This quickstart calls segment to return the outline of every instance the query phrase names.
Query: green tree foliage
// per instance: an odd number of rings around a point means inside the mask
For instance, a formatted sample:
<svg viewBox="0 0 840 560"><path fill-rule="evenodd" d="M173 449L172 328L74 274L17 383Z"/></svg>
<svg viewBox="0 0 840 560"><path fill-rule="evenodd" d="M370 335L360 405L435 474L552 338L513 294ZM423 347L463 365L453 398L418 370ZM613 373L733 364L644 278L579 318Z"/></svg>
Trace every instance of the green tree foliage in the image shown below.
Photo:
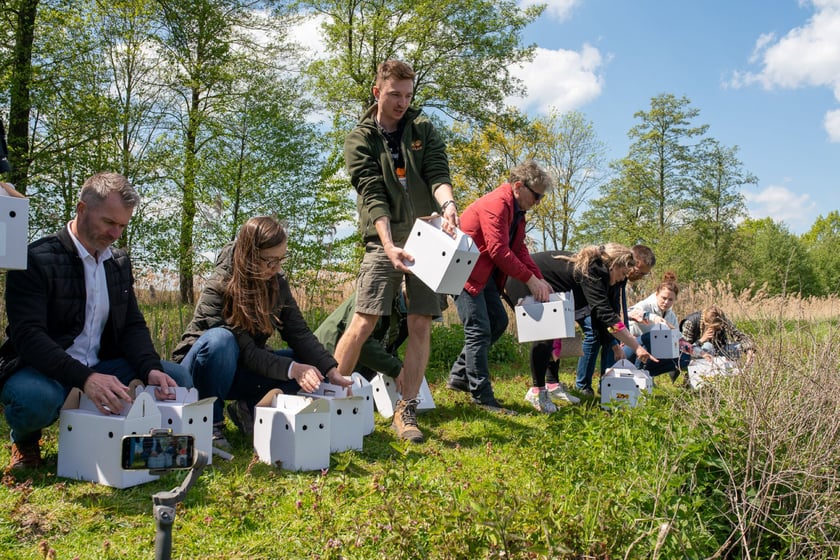
<svg viewBox="0 0 840 560"><path fill-rule="evenodd" d="M824 216L819 216L809 231L802 236L801 240L806 249L814 268L819 282L817 294L824 295L840 293L840 250L840 213L835 210Z"/></svg>
<svg viewBox="0 0 840 560"><path fill-rule="evenodd" d="M798 237L790 232L784 225L769 218L747 219L737 227L737 239L738 257L733 265L731 276L732 286L737 291L748 289L756 290L761 289L770 294L788 294L793 293L805 296L816 295L819 291L819 285L806 247Z"/></svg>
<svg viewBox="0 0 840 560"><path fill-rule="evenodd" d="M460 0L300 0L294 4L321 18L327 52L326 57L311 64L309 70L314 82L313 90L335 116L338 129L345 129L356 122L359 114L373 102L371 91L377 65L388 58L398 58L410 64L417 73L415 96L419 105L438 110L452 118L475 122L484 122L495 113L501 113L505 96L524 93L524 87L508 71L510 65L531 59L533 48L521 46L521 32L542 12L543 7L520 8L514 1Z"/></svg>
<svg viewBox="0 0 840 560"><path fill-rule="evenodd" d="M694 170L694 187L685 200L685 226L680 229L678 236L683 238L678 251L671 252L673 263L681 269L684 278L698 281L720 279L731 269L735 253L735 232L738 221L746 216L746 209L740 189L745 185L757 183L757 178L744 170L742 164L737 158L737 148L726 148L714 139L706 139L697 147Z"/></svg>

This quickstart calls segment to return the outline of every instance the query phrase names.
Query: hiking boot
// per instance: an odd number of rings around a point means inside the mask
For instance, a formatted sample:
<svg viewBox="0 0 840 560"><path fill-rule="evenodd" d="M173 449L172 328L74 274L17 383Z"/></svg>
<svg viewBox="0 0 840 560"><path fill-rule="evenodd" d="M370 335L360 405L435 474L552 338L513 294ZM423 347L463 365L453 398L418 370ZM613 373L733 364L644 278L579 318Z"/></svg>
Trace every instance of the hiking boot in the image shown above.
<svg viewBox="0 0 840 560"><path fill-rule="evenodd" d="M416 409L418 402L417 398L409 400L398 400L393 417L392 427L396 432L399 439L408 441L414 443L423 443L424 437L417 424Z"/></svg>
<svg viewBox="0 0 840 560"><path fill-rule="evenodd" d="M481 398L473 397L472 402L473 404L490 412L498 414L513 416L517 414L515 411L505 408L497 401L493 395L482 397Z"/></svg>
<svg viewBox="0 0 840 560"><path fill-rule="evenodd" d="M457 377L450 375L447 382L446 387L451 390L456 391L469 393L470 389L469 382L462 378Z"/></svg>
<svg viewBox="0 0 840 560"><path fill-rule="evenodd" d="M32 442L22 444L12 443L11 458L7 471L39 468L42 464L39 441L36 440Z"/></svg>
<svg viewBox="0 0 840 560"><path fill-rule="evenodd" d="M228 404L226 410L229 417L244 436L249 439L253 439L254 429L254 421L253 410L245 400L238 400Z"/></svg>
<svg viewBox="0 0 840 560"><path fill-rule="evenodd" d="M537 411L548 414L556 412L557 408L551 400L548 392L544 387L536 392L534 392L532 388L527 390L524 400L531 404Z"/></svg>
<svg viewBox="0 0 840 560"><path fill-rule="evenodd" d="M563 383L558 383L556 384L547 384L546 387L547 391L552 399L559 401L565 401L571 404L576 404L580 403L580 399L568 393L568 390Z"/></svg>
<svg viewBox="0 0 840 560"><path fill-rule="evenodd" d="M224 421L213 424L212 431L212 446L226 451L231 449L231 445L226 438L224 432Z"/></svg>

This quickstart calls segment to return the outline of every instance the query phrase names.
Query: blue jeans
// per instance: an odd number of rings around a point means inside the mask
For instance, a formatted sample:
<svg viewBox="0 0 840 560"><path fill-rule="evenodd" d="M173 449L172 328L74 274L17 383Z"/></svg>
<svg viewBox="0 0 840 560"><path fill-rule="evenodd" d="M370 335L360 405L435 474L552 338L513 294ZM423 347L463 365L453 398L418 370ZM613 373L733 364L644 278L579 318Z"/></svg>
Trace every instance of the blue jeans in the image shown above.
<svg viewBox="0 0 840 560"><path fill-rule="evenodd" d="M56 380L41 373L33 367L24 367L9 378L3 387L0 399L5 409L6 420L11 430L11 437L14 442L22 444L37 441L41 436L41 430L55 422L58 418L62 407L72 387L61 383ZM92 367L95 372L114 375L123 383L127 385L137 377L136 373L125 359L104 360ZM180 386L193 387L192 379L186 369L180 365L172 362L162 361L163 370Z"/></svg>
<svg viewBox="0 0 840 560"><path fill-rule="evenodd" d="M633 362L638 369L646 369L652 377L666 373L677 372L686 370L691 360L691 355L686 353L681 352L678 358L672 359L659 359L659 362L648 361L646 364L642 364L636 357L634 352L629 347L624 348L626 358ZM637 338L638 341L649 353L651 348L650 339L650 333L644 333L642 336ZM677 379L675 374L674 379Z"/></svg>
<svg viewBox="0 0 840 560"><path fill-rule="evenodd" d="M583 335L582 349L583 355L579 358L576 371L576 387L580 390L587 389L592 390L592 381L596 363L599 353L601 358L600 365L600 374L603 376L607 368L613 366L616 360L611 348L604 347L595 334L592 324L591 316L588 316L578 323L582 327Z"/></svg>
<svg viewBox="0 0 840 560"><path fill-rule="evenodd" d="M480 293L475 296L464 290L455 298L456 307L464 328L465 341L463 349L451 368L450 379L468 382L473 397L480 400L493 397L493 391L489 373L489 349L504 333L508 324L508 317L495 283L492 278Z"/></svg>
<svg viewBox="0 0 840 560"><path fill-rule="evenodd" d="M195 386L198 390L200 398L216 397L213 407L213 424L224 421L224 400L246 400L251 407L271 389L279 388L286 394L295 394L301 390L296 381L272 379L258 374L238 364L239 354L239 347L234 335L230 330L223 328L213 328L204 332L191 348L181 364L192 374ZM274 352L279 355L294 357L290 349Z"/></svg>

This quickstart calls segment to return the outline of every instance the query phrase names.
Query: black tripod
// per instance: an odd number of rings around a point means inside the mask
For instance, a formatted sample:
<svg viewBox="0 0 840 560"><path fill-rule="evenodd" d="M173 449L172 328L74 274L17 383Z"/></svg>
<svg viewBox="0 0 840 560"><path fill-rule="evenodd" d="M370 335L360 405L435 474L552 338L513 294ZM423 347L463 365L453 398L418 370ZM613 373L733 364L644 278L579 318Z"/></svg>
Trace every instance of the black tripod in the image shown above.
<svg viewBox="0 0 840 560"><path fill-rule="evenodd" d="M155 560L167 560L171 559L172 539L172 529L176 514L176 505L184 499L188 490L198 478L207 464L208 459L207 454L201 451L196 451L194 464L180 486L170 491L158 492L152 496L154 517L156 525Z"/></svg>

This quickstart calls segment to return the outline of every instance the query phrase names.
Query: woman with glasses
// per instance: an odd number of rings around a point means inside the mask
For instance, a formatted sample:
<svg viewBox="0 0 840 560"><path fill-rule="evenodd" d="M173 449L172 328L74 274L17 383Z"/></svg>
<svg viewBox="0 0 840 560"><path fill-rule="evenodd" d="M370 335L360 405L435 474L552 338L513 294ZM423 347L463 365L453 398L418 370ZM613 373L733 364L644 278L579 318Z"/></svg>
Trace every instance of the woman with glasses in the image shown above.
<svg viewBox="0 0 840 560"><path fill-rule="evenodd" d="M287 255L287 234L282 224L272 217L253 217L242 226L235 241L225 246L217 258L215 270L203 289L190 324L173 353L173 359L189 369L201 398L215 396L213 424L214 446L230 447L223 433L224 420L223 411L224 399L235 400L227 409L230 418L247 437L253 434L253 405L271 389L280 388L284 393L295 394L301 389L307 392L315 391L326 376L333 385L349 386L352 382L339 374L336 361L312 333L299 310L281 266ZM265 344L276 330L288 346L287 350L274 351Z"/></svg>
<svg viewBox="0 0 840 560"><path fill-rule="evenodd" d="M620 298L616 288L636 268L632 250L620 244L609 243L604 245L583 247L578 253L551 251L533 254L533 259L554 292L573 292L575 308L575 319L581 326L585 318L591 316L593 330L600 341L607 347L612 337L632 349L642 359L656 361L629 331L620 317ZM546 372L555 360L557 341L547 340L532 343L530 360L531 364L532 384L524 399L540 412L549 413L556 411L556 407L551 400L551 396L575 404L580 400L567 394L564 387L555 378L546 383ZM512 307L528 293L527 287L516 279L509 277L505 289L505 297Z"/></svg>

